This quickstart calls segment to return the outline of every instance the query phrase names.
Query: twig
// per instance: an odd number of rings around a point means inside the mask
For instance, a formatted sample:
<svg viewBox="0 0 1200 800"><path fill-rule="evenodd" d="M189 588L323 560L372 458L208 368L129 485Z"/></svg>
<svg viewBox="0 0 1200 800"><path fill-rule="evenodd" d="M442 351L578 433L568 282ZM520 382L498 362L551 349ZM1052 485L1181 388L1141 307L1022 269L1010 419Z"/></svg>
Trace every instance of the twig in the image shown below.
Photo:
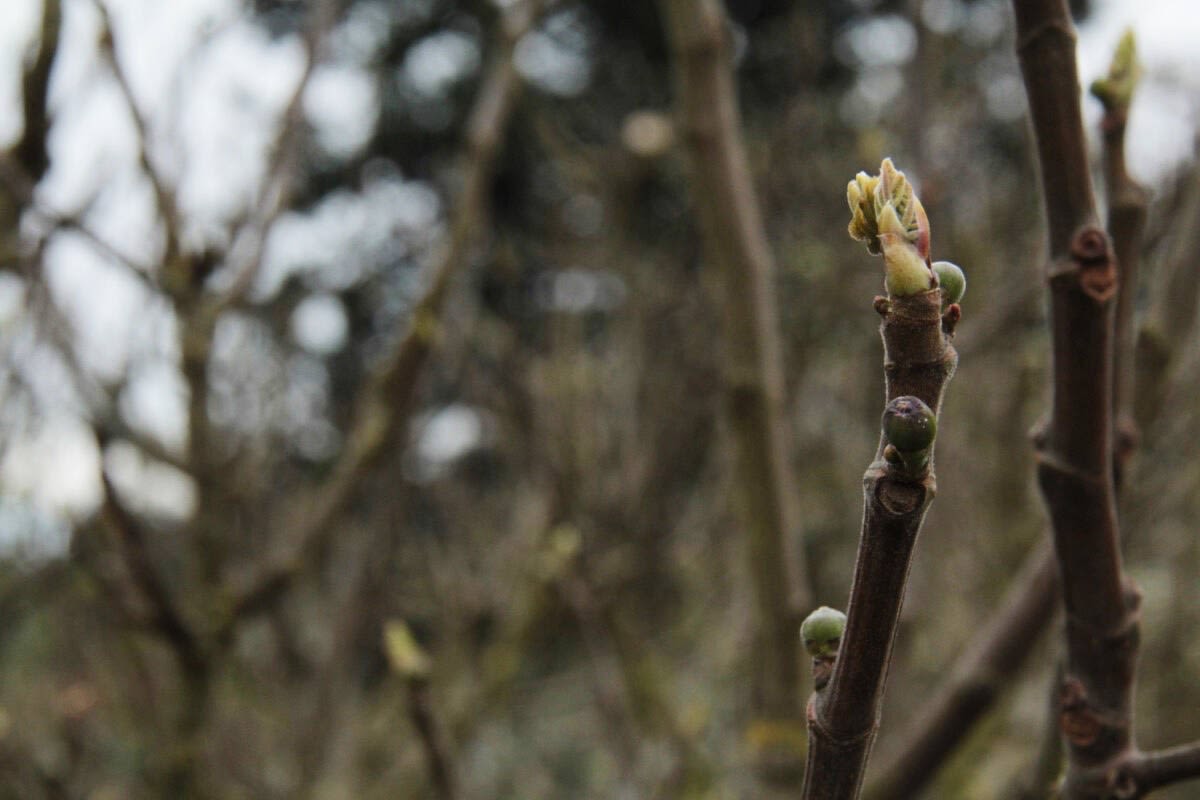
<svg viewBox="0 0 1200 800"><path fill-rule="evenodd" d="M783 410L783 364L772 281L775 269L742 142L724 11L717 0L660 0L673 53L677 111L686 142L693 186L692 194L706 255L720 275L723 312L725 411L735 441L734 490L746 536L746 552L755 598L756 696L755 716L773 728L789 729L774 749L787 750L789 741L802 740L800 673L796 643L799 612L812 604L798 541L799 519L786 447L789 439ZM797 752L759 753L760 768L783 771L791 782L798 782L801 754ZM765 760L793 762L770 766Z"/></svg>
<svg viewBox="0 0 1200 800"><path fill-rule="evenodd" d="M165 240L165 263L170 266L178 254L180 220L175 192L160 167L154 163L151 153L149 124L135 96L127 74L123 68L117 54L117 44L111 18L103 0L92 0L100 16L102 29L100 52L111 70L136 131L139 163L151 185L163 223Z"/></svg>
<svg viewBox="0 0 1200 800"><path fill-rule="evenodd" d="M503 133L514 106L520 82L512 57L517 40L533 23L538 3L524 3L510 8L502 21L500 50L485 77L468 122L463 184L451 225L449 239L433 269L430 285L410 314L407 333L366 386L347 437L347 443L332 470L331 477L318 490L314 498L286 530L281 552L235 592L229 622L256 612L275 600L306 565L310 555L323 547L336 517L344 510L363 475L383 455L398 431L404 430L415 407L417 376L431 354L443 302L454 275L464 266L485 212L485 199Z"/></svg>
<svg viewBox="0 0 1200 800"><path fill-rule="evenodd" d="M916 796L960 743L964 734L990 709L1013 675L1021 668L1050 619L1056 602L1057 568L1052 549L1045 543L1031 552L998 611L955 663L949 678L941 683L914 725L903 733L903 746L883 765L864 793L869 800L902 800Z"/></svg>
<svg viewBox="0 0 1200 800"><path fill-rule="evenodd" d="M304 121L303 99L322 56L324 44L335 21L340 0L318 0L312 10L310 23L304 37L305 60L301 75L286 105L275 137L268 149L267 165L258 198L237 233L230 249L230 267L234 276L230 285L217 301L218 310L237 304L248 293L261 269L270 229L289 205L300 167L299 159Z"/></svg>
<svg viewBox="0 0 1200 800"><path fill-rule="evenodd" d="M48 96L51 71L59 50L62 17L61 0L44 0L37 51L22 75L22 104L24 128L21 137L12 150L13 155L35 182L44 174L49 164L47 141L50 123L48 111Z"/></svg>
<svg viewBox="0 0 1200 800"><path fill-rule="evenodd" d="M1136 788L1136 793L1127 795L1130 798L1142 797L1154 789L1189 780L1200 779L1200 740L1169 749L1139 754L1126 765L1124 773Z"/></svg>
<svg viewBox="0 0 1200 800"><path fill-rule="evenodd" d="M808 705L809 748L803 796L806 800L851 800L858 795L869 752L879 725L880 705L916 537L936 487L931 462L910 471L888 458L889 436L885 435L864 478L864 517L844 633L829 683L814 694ZM886 394L890 408L904 398L917 398L936 416L945 386L954 372L958 357L948 341L959 307L949 306L944 332L940 290L877 300L876 307L883 318L881 329L885 353Z"/></svg>
<svg viewBox="0 0 1200 800"><path fill-rule="evenodd" d="M121 545L121 555L130 575L153 610L153 627L171 647L185 673L204 670L207 659L201 641L176 605L173 597L151 556L145 534L140 524L120 501L106 472L102 466L100 473L103 495L101 515L105 523L116 536ZM103 435L97 431L97 444L102 452L104 441Z"/></svg>
<svg viewBox="0 0 1200 800"><path fill-rule="evenodd" d="M1107 77L1093 83L1091 91L1104 104L1105 112L1102 123L1104 167L1109 206L1107 224L1119 273L1119 290L1116 302L1113 358L1114 458L1114 483L1118 493L1123 482L1127 463L1135 448L1139 437L1132 413L1133 362L1133 315L1143 237L1147 216L1148 192L1129 175L1125 155L1125 140L1129 109L1137 83L1139 71L1132 32L1127 32L1119 44Z"/></svg>

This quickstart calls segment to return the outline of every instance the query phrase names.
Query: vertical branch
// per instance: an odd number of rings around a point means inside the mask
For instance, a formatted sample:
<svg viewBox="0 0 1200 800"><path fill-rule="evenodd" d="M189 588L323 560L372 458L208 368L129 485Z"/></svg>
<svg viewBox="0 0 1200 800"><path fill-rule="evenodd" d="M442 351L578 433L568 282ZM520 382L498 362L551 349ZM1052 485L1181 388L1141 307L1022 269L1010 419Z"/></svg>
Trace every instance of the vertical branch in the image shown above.
<svg viewBox="0 0 1200 800"><path fill-rule="evenodd" d="M44 0L37 48L22 77L22 95L23 129L21 137L13 148L12 154L28 176L36 183L48 168L47 138L49 131L48 97L50 74L59 49L59 37L62 20L61 0Z"/></svg>
<svg viewBox="0 0 1200 800"><path fill-rule="evenodd" d="M1050 263L1045 274L1051 298L1053 390L1049 422L1037 438L1039 482L1051 519L1066 611L1067 667L1059 692L1059 724L1068 745L1068 767L1062 793L1069 800L1134 797L1124 766L1135 754L1132 733L1132 700L1139 627L1138 594L1123 572L1115 507L1112 448L1113 324L1118 269L1106 235L1098 229L1079 104L1074 31L1064 0L1014 0L1020 59L1037 143L1048 226Z"/></svg>
<svg viewBox="0 0 1200 800"><path fill-rule="evenodd" d="M889 457L897 444L895 435L884 433L875 459L864 476L864 516L845 629L829 683L814 694L807 711L810 742L803 797L807 800L850 800L857 797L874 737L878 729L881 700L916 537L936 488L930 454L923 466L911 470ZM944 332L940 290L876 301L883 320L881 328L885 351L886 391L890 410L899 402L918 400L931 415L936 415L945 386L954 371L958 358L948 338L957 314L957 305L948 308ZM932 452L932 436L922 449Z"/></svg>
<svg viewBox="0 0 1200 800"><path fill-rule="evenodd" d="M1056 596L1057 567L1051 549L1046 546L1037 548L1030 554L997 611L954 664L947 679L941 682L912 727L904 733L901 749L879 769L879 775L869 783L864 794L870 800L902 800L916 796L960 743L965 735L993 706L996 700L1033 649L1034 643L1052 617Z"/></svg>
<svg viewBox="0 0 1200 800"><path fill-rule="evenodd" d="M1133 310L1140 264L1140 253L1147 214L1148 192L1128 174L1125 153L1125 138L1129 111L1139 74L1132 31L1127 31L1118 45L1107 77L1092 83L1091 91L1104 105L1105 113L1101 123L1105 180L1109 203L1107 225L1117 266L1120 290L1116 301L1113 357L1114 459L1114 483L1118 490L1122 483L1126 464L1136 445L1138 434L1132 413Z"/></svg>
<svg viewBox="0 0 1200 800"><path fill-rule="evenodd" d="M756 712L760 719L783 721L799 719L800 693L796 639L797 611L810 604L809 592L799 579L805 572L798 544L798 520L786 447L788 441L783 406L782 358L771 281L774 268L740 135L735 86L729 59L726 18L717 0L662 0L660 5L673 49L678 112L686 135L697 214L707 256L720 274L724 324L726 413L734 438L736 491L742 523L746 529L747 554L755 595L758 678Z"/></svg>

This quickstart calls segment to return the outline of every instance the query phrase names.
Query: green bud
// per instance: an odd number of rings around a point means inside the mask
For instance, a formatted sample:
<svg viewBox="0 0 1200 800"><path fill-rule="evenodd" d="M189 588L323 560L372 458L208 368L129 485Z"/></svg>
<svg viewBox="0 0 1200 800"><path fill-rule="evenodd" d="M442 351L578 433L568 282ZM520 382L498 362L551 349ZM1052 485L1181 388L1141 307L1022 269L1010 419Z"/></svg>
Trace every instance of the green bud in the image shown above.
<svg viewBox="0 0 1200 800"><path fill-rule="evenodd" d="M836 655L846 624L846 615L840 611L826 606L822 606L810 613L802 623L800 633L806 651L814 658L827 658Z"/></svg>
<svg viewBox="0 0 1200 800"><path fill-rule="evenodd" d="M852 216L848 229L851 237L865 243L870 253L883 256L885 264L885 284L890 297L909 296L929 291L934 285L934 276L928 264L930 248L930 227L926 213L904 173L896 169L890 158L882 161L877 177L859 173L847 186L847 200Z"/></svg>
<svg viewBox="0 0 1200 800"><path fill-rule="evenodd" d="M927 450L933 444L937 429L936 417L930 408L918 398L911 396L903 396L894 399L887 404L882 419L883 432L889 443L895 447L901 454Z"/></svg>
<svg viewBox="0 0 1200 800"><path fill-rule="evenodd" d="M965 293L966 283L965 275L960 267L948 261L933 262L932 267L937 277L939 286L942 292L943 300L943 307L959 302Z"/></svg>
<svg viewBox="0 0 1200 800"><path fill-rule="evenodd" d="M1135 38L1132 30L1126 30L1116 48L1106 77L1094 81L1090 88L1091 93L1101 101L1108 112L1126 112L1129 107L1141 73L1141 68L1137 58Z"/></svg>

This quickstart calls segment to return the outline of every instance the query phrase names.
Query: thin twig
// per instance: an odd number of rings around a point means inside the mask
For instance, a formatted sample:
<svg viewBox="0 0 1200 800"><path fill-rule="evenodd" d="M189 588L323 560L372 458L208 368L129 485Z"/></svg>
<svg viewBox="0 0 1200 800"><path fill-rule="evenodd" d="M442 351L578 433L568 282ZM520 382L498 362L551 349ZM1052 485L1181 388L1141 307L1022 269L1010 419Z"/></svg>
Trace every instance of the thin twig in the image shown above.
<svg viewBox="0 0 1200 800"><path fill-rule="evenodd" d="M502 21L499 51L484 79L468 122L463 184L447 241L435 266L428 289L410 313L407 332L364 389L344 447L328 479L285 530L281 551L235 592L229 622L259 611L277 598L306 565L310 556L324 547L335 519L346 507L363 476L380 459L400 431L404 429L415 408L417 378L432 351L444 298L454 277L467 262L470 247L482 226L487 189L507 123L521 83L512 56L517 41L533 23L538 3L524 3L510 8Z"/></svg>
<svg viewBox="0 0 1200 800"><path fill-rule="evenodd" d="M290 203L301 165L300 154L304 139L304 96L322 59L324 47L336 19L340 0L317 0L311 12L311 18L304 38L304 68L283 111L275 137L268 149L267 163L259 195L246 219L237 232L230 250L229 267L233 274L232 282L216 302L218 311L237 304L247 295L261 270L271 228Z"/></svg>
<svg viewBox="0 0 1200 800"><path fill-rule="evenodd" d="M1130 798L1143 797L1152 790L1185 781L1200 779L1200 741L1196 741L1165 750L1137 754L1125 768L1125 774L1136 784L1137 794L1126 795Z"/></svg>
<svg viewBox="0 0 1200 800"><path fill-rule="evenodd" d="M50 122L48 102L50 75L59 50L62 18L61 0L44 0L37 51L22 75L23 133L12 150L13 155L35 182L44 174L49 164L47 145Z"/></svg>
<svg viewBox="0 0 1200 800"><path fill-rule="evenodd" d="M103 0L92 0L100 16L102 29L100 52L111 71L135 129L139 163L151 185L163 224L165 240L165 263L169 264L174 261L178 252L180 220L175 190L160 167L152 158L149 124L140 106L118 55L118 46L111 18Z"/></svg>
<svg viewBox="0 0 1200 800"><path fill-rule="evenodd" d="M199 638L177 606L166 579L162 576L149 551L149 545L141 524L122 504L105 470L101 468L100 475L103 492L101 515L104 522L114 533L121 545L121 555L130 575L153 610L153 627L171 647L186 673L202 668L206 661L204 648ZM102 453L104 442L103 435L97 431L97 444Z"/></svg>
<svg viewBox="0 0 1200 800"><path fill-rule="evenodd" d="M936 487L931 463L907 475L887 455L892 445L882 436L876 456L864 477L864 515L845 628L831 678L813 694L808 706L809 748L803 796L807 800L852 800L858 796L870 749L878 729L881 702L915 541ZM890 404L902 397L917 397L936 416L945 387L955 369L958 357L949 341L959 307L951 305L943 322L939 289L924 293L876 300L876 309L881 313L887 399Z"/></svg>

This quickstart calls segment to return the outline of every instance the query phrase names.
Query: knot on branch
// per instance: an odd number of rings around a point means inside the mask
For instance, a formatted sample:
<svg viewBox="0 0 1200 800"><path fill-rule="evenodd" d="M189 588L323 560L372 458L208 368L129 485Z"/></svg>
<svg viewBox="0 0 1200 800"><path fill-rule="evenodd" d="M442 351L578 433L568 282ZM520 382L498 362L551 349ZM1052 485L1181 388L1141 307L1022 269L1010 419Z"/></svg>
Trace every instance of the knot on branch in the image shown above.
<svg viewBox="0 0 1200 800"><path fill-rule="evenodd" d="M1081 289L1097 303L1103 303L1115 295L1118 283L1117 267L1107 234L1095 227L1089 226L1078 231L1072 239L1070 247L1070 256L1077 274Z"/></svg>
<svg viewBox="0 0 1200 800"><path fill-rule="evenodd" d="M1061 684L1058 698L1059 728L1082 762L1100 763L1115 750L1120 750L1129 737L1129 720L1125 714L1100 708L1092 700L1083 682L1073 675L1067 675Z"/></svg>

